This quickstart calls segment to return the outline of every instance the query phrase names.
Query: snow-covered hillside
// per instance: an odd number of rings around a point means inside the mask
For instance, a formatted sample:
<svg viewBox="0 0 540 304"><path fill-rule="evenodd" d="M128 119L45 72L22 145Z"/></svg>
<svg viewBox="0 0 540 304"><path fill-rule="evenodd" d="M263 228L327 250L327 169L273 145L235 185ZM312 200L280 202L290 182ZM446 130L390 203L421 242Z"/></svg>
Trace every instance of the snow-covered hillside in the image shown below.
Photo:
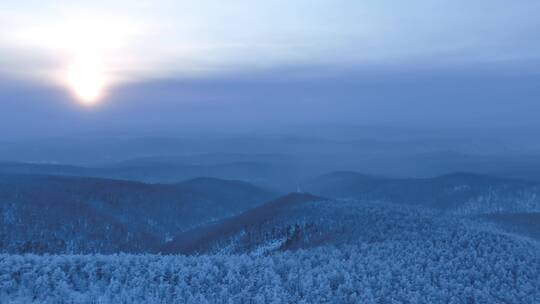
<svg viewBox="0 0 540 304"><path fill-rule="evenodd" d="M0 255L0 296L5 303L306 303L538 303L540 299L540 247L536 241L502 232L478 219L464 219L418 208L373 202L360 202L352 200L329 200L305 194L292 194L233 218L193 231L193 240L184 235L174 240L168 248L169 252L203 253L200 255L130 255L124 254L102 255ZM190 246L182 246L182 242L189 242Z"/></svg>
<svg viewBox="0 0 540 304"><path fill-rule="evenodd" d="M280 252L268 255L227 255L223 254L198 256L122 255L62 255L58 256L14 255L0 255L0 296L4 303L257 303L480 303L538 303L540 299L540 258L538 248L527 243L491 233L457 233L463 231L455 230L434 238L403 241L393 240L370 243L361 243L340 248L322 246L316 249Z"/></svg>
<svg viewBox="0 0 540 304"><path fill-rule="evenodd" d="M248 183L207 178L201 178L174 184L149 184L127 181L80 177L28 175L0 175L0 248L1 252L20 253L85 253L148 252L179 232L212 221L236 214L259 205L271 198L272 194Z"/></svg>

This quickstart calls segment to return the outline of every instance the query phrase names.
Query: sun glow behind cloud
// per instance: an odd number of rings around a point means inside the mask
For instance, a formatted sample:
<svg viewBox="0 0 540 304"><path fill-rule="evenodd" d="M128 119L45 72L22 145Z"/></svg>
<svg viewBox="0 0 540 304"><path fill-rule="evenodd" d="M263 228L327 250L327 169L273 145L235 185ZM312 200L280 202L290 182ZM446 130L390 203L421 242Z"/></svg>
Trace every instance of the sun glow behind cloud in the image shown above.
<svg viewBox="0 0 540 304"><path fill-rule="evenodd" d="M90 57L81 57L71 64L67 69L65 83L70 87L77 98L86 105L93 105L97 100L103 96L107 83L107 76L100 62Z"/></svg>
<svg viewBox="0 0 540 304"><path fill-rule="evenodd" d="M130 4L124 9L104 9L98 5L94 10L86 9L52 7L43 11L6 14L0 13L0 27L5 22L5 29L0 29L0 51L4 48L12 51L11 60L19 62L23 76L37 77L64 87L85 105L92 105L107 95L107 91L122 83L182 75L193 77L215 73L231 67L272 65L284 52L272 38L262 44L259 39L247 40L240 28L244 24L236 24L232 19L223 24L231 29L224 32L223 26L216 27L215 23L229 17L230 8L224 7L218 15L207 14L206 6L175 4L170 7L164 3L154 8L159 10L159 17L148 14L148 8ZM169 15L168 11L177 11L179 15ZM26 59L19 54L27 54Z"/></svg>
<svg viewBox="0 0 540 304"><path fill-rule="evenodd" d="M135 34L135 27L126 20L118 19L114 20L96 16L76 16L59 22L59 23L48 28L42 28L35 31L29 30L27 40L34 41L41 35L47 38L47 42L39 41L40 45L51 48L52 51L62 54L61 65L52 77L61 84L67 86L79 100L88 105L93 103L104 94L106 87L112 85L120 80L121 76L114 67L117 62L116 58L123 56L130 46L130 40Z"/></svg>
<svg viewBox="0 0 540 304"><path fill-rule="evenodd" d="M80 100L90 104L104 98L116 86L128 81L142 81L158 78L206 76L213 73L222 73L297 65L331 66L338 69L359 65L377 65L410 64L416 66L450 65L539 58L540 43L527 38L535 35L540 22L538 18L529 18L530 12L540 10L540 2L531 0L515 3L504 1L435 1L422 0L406 6L392 0L346 1L303 0L293 1L280 0L270 1L222 1L210 0L188 1L157 0L79 1L38 1L23 0L0 4L0 73L4 74L44 79L64 87Z"/></svg>
<svg viewBox="0 0 540 304"><path fill-rule="evenodd" d="M116 15L112 16L84 13L64 13L54 19L36 26L24 27L13 35L12 39L19 48L30 49L44 57L53 58L54 65L38 76L66 88L77 100L86 105L93 105L106 94L106 89L119 83L129 80L129 68L136 63L132 49L136 46L135 41L137 36L146 34L141 23L137 24L128 18Z"/></svg>

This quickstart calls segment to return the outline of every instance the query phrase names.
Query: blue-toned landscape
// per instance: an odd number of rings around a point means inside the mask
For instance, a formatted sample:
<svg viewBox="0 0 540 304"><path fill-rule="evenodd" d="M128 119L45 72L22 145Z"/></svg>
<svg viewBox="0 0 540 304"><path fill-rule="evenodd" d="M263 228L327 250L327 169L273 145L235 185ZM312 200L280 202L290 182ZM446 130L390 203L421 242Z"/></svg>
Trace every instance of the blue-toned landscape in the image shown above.
<svg viewBox="0 0 540 304"><path fill-rule="evenodd" d="M208 154L175 159L147 158L98 167L68 166L35 163L7 162L0 165L0 240L1 298L7 303L480 303L535 303L540 298L540 181L460 172L428 177L388 177L348 171L335 171L291 181L287 192L287 178L304 172L283 155ZM191 175L216 175L220 177L192 177ZM251 162L236 162L238 157Z"/></svg>
<svg viewBox="0 0 540 304"><path fill-rule="evenodd" d="M0 304L232 303L499 304L540 303L540 85L540 40L535 38L540 27L540 4L535 1L358 1L166 1L23 1L0 3Z"/></svg>

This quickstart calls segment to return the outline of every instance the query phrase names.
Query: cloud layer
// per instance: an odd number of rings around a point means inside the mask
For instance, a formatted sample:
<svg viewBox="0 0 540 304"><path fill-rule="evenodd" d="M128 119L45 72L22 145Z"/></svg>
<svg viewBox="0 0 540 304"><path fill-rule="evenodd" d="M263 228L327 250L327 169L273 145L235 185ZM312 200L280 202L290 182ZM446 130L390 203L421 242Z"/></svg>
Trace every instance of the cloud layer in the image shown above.
<svg viewBox="0 0 540 304"><path fill-rule="evenodd" d="M95 1L91 4L80 2L50 2L46 4L30 1L1 4L0 49L5 62L2 73L32 76L59 77L73 59L88 52L103 59L111 78L117 80L150 79L155 77L203 75L295 64L331 64L335 65L394 64L410 63L432 65L538 59L540 43L532 39L540 25L540 19L531 12L540 11L540 3L530 0L517 3L505 1L417 1L406 5L400 1L304 1L202 1L115 1L114 5L105 1Z"/></svg>

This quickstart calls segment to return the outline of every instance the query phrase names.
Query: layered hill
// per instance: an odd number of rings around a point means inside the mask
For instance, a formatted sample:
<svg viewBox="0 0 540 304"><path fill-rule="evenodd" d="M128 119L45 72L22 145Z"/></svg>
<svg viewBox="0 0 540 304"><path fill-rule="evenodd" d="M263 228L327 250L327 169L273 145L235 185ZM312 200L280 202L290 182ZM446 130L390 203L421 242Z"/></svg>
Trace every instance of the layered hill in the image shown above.
<svg viewBox="0 0 540 304"><path fill-rule="evenodd" d="M253 209L247 211L239 215L185 232L176 236L173 240L161 248L160 252L167 253L182 253L186 254L198 252L204 252L212 250L221 250L230 245L228 241L232 238L242 235L245 239L241 241L235 242L234 247L245 246L247 249L258 245L258 241L250 237L260 239L261 228L266 225L277 228L276 224L282 219L288 217L293 217L296 215L291 213L295 208L305 208L307 204L313 203L324 199L310 194L292 193ZM278 247L284 244L276 244Z"/></svg>
<svg viewBox="0 0 540 304"><path fill-rule="evenodd" d="M98 167L89 167L68 165L16 162L0 162L0 174L33 174L67 176L79 176L101 178L129 180L150 183L173 183L201 177L208 177L232 180L239 180L259 185L280 187L286 185L290 187L296 180L296 168L277 159L269 157L253 157L253 161L248 157L242 161L239 156L217 157L194 157L173 158L157 157L137 159Z"/></svg>
<svg viewBox="0 0 540 304"><path fill-rule="evenodd" d="M354 172L335 172L314 179L305 186L306 190L319 195L336 198L353 198L361 200L378 201L417 205L441 210L454 213L467 214L502 212L523 212L540 211L540 183L465 173L456 173L430 178L388 178L365 175Z"/></svg>
<svg viewBox="0 0 540 304"><path fill-rule="evenodd" d="M306 249L322 246L345 246L357 244L370 244L382 242L418 240L423 237L428 239L445 234L450 227L465 226L453 216L443 216L418 207L367 201L328 199L304 193L292 193L233 217L229 218L179 234L170 242L161 247L159 252L171 254L218 253L262 253L295 249Z"/></svg>
<svg viewBox="0 0 540 304"><path fill-rule="evenodd" d="M91 252L146 251L184 230L212 221L236 214L265 202L273 196L270 192L244 182L230 181L208 178L201 178L174 184L148 184L136 182L94 178L38 175L0 175L0 249L9 252Z"/></svg>
<svg viewBox="0 0 540 304"><path fill-rule="evenodd" d="M0 268L5 274L0 284L3 299L15 303L38 302L117 303L122 302L167 303L171 302L194 303L258 302L264 303L381 303L388 299L400 303L537 303L540 298L540 256L537 242L500 231L472 217L455 216L418 205L347 199L330 199L303 193L292 193L228 218L218 220L180 233L155 251L172 254L58 255L14 255L0 254Z"/></svg>

